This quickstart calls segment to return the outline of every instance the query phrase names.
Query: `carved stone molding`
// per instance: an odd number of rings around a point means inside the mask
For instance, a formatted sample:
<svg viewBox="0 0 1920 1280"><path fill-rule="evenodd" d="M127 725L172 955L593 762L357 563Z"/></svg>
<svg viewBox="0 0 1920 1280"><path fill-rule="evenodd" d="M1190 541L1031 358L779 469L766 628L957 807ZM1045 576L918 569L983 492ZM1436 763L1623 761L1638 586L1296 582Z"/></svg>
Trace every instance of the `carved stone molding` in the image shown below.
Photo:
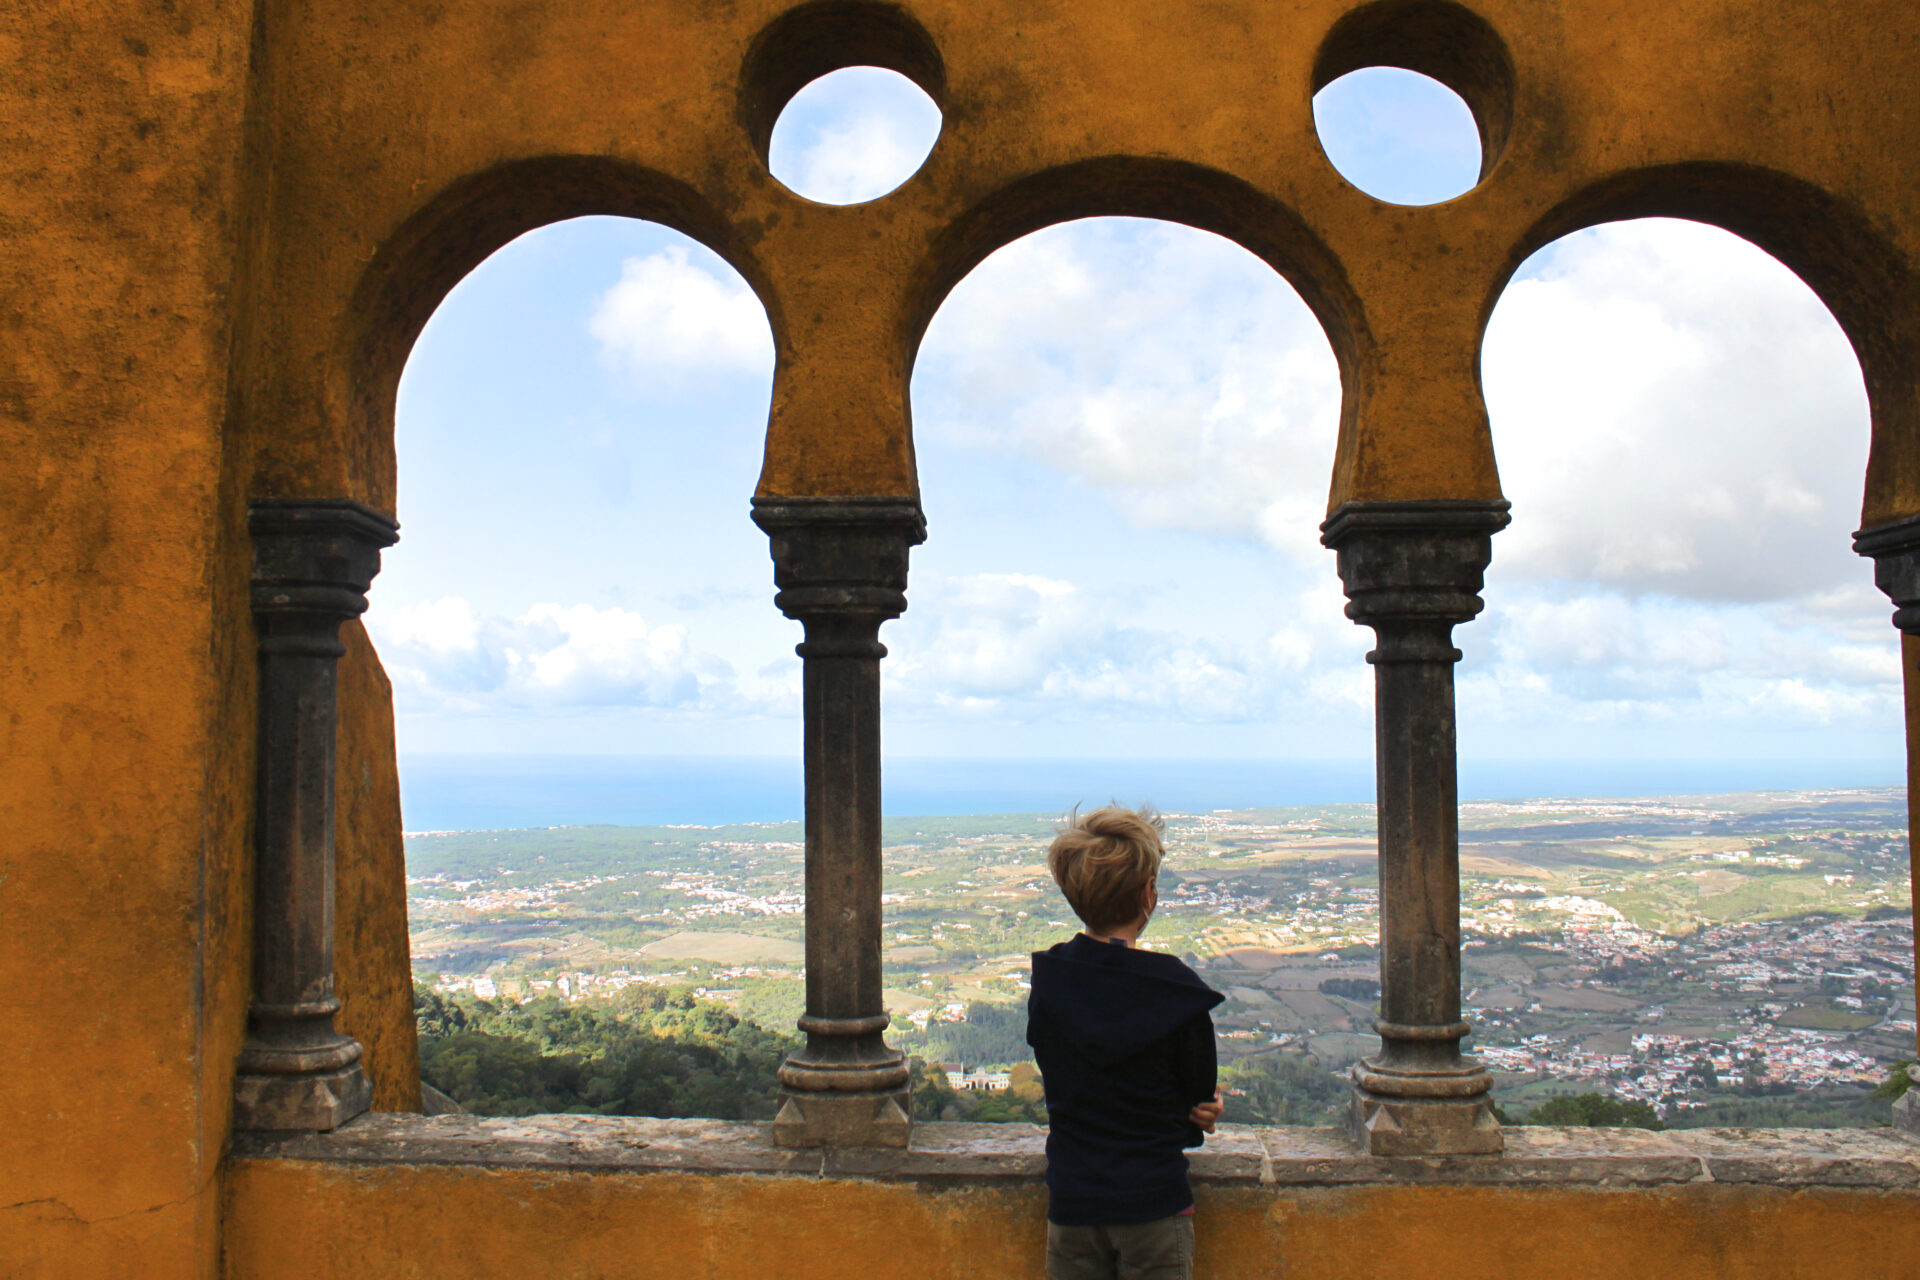
<svg viewBox="0 0 1920 1280"><path fill-rule="evenodd" d="M1874 560L1876 584L1894 604L1893 625L1903 633L1920 635L1920 515L1855 532L1853 536L1855 552Z"/></svg>
<svg viewBox="0 0 1920 1280"><path fill-rule="evenodd" d="M1349 601L1345 613L1356 622L1372 626L1380 619L1398 626L1430 620L1448 626L1472 620L1484 607L1479 595L1491 553L1491 535L1510 524L1509 503L1503 500L1414 500L1398 502L1354 502L1343 505L1321 526L1323 544L1336 552L1338 571Z"/></svg>
<svg viewBox="0 0 1920 1280"><path fill-rule="evenodd" d="M365 612L367 590L379 567L379 551L398 539L394 521L350 500L258 501L248 512L254 547L251 599L259 637L259 707L253 991L247 1040L240 1055L236 1083L236 1128L259 1130L332 1130L368 1108L372 1088L360 1064L362 1046L334 1027L334 796L339 626Z"/></svg>
<svg viewBox="0 0 1920 1280"><path fill-rule="evenodd" d="M1505 500L1349 503L1322 525L1323 543L1336 551L1350 618L1375 630L1378 646L1367 656L1376 673L1376 740L1381 918L1382 1052L1356 1065L1350 1121L1356 1139L1376 1155L1491 1153L1503 1148L1488 1096L1492 1079L1481 1064L1460 1054L1459 1043L1472 1029L1461 1017L1456 733L1454 705L1452 627L1477 616L1491 536L1510 521Z"/></svg>
<svg viewBox="0 0 1920 1280"><path fill-rule="evenodd" d="M905 610L909 550L925 540L925 520L916 501L895 498L758 498L752 516L770 538L780 610L806 627L797 652L803 658L806 822L806 1012L798 1022L808 1041L779 1068L782 1102L773 1131L782 1146L906 1146L911 1129L911 1106L906 1058L883 1040L888 1021L882 993L880 676L879 626Z"/></svg>

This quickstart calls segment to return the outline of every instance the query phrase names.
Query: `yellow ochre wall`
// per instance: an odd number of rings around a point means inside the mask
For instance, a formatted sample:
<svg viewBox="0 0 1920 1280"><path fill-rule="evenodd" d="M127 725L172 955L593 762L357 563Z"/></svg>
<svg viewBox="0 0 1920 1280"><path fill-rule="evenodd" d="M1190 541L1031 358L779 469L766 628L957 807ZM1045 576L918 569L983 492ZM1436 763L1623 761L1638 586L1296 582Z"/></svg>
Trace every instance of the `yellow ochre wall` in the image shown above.
<svg viewBox="0 0 1920 1280"><path fill-rule="evenodd" d="M0 457L0 1276L210 1275L217 1245L220 1166L247 995L245 829L250 770L250 642L242 633L245 558L238 554L226 424L251 13L247 4L181 0L90 6L6 4L0 17Z"/></svg>
<svg viewBox="0 0 1920 1280"><path fill-rule="evenodd" d="M391 687L363 627L356 622L341 629L348 650L339 669L339 697L342 714L336 777L337 912L336 933L336 993L343 1004L336 1023L356 1036L366 1049L362 1062L374 1084L373 1108L380 1111L417 1111L420 1106L419 1056L412 1013L412 987L398 773L395 755Z"/></svg>
<svg viewBox="0 0 1920 1280"><path fill-rule="evenodd" d="M741 1176L500 1173L440 1168L348 1169L288 1162L248 1161L228 1188L228 1280L273 1280L287 1276L404 1276L427 1280L611 1280L645 1276L682 1280L844 1280L848 1277L910 1275L932 1280L1036 1280L1044 1274L1045 1200L1038 1187L939 1189L903 1184ZM1196 1219L1196 1280L1326 1280L1411 1275L1441 1280L1681 1280L1694 1277L1910 1280L1914 1273L1913 1199L1901 1196L1711 1186L1652 1191L1430 1187L1201 1191Z"/></svg>
<svg viewBox="0 0 1920 1280"><path fill-rule="evenodd" d="M254 691L244 506L257 497L351 497L406 516L391 440L393 392L413 336L448 288L495 247L534 226L591 212L655 218L696 236L733 261L767 306L778 355L762 493L913 495L907 388L915 343L948 288L998 245L1046 223L1105 213L1174 218L1236 238L1292 280L1330 331L1347 397L1329 499L1496 497L1497 463L1478 383L1478 336L1507 276L1533 248L1599 219L1667 213L1717 222L1771 250L1822 294L1861 353L1875 423L1862 523L1920 514L1920 183L1920 11L1904 0L1386 0L1049 0L840 0L796 6L781 0L99 0L0 6L0 655L0 1276L214 1276L226 1241L240 1261L299 1233L301 1205L276 1229L247 1172L221 1198L233 1060L243 1037L249 978ZM339 987L385 1108L416 1105L390 698L370 645L354 627L342 671ZM1491 145L1483 184L1458 200L1419 210L1379 204L1344 184L1317 148L1309 102L1318 83L1373 61L1430 71L1467 96ZM920 174L881 201L835 209L797 199L769 177L762 157L773 116L805 79L851 62L890 65L918 79L944 108L945 132ZM1793 1223L1792 1248L1832 1249L1820 1197L1725 1192L1728 1202L1647 1194L1606 1201L1717 1234L1725 1222ZM1359 1204L1520 1205L1549 1223L1558 1193L1353 1191L1311 1223L1371 1222ZM418 1230L448 1231L424 1199L449 1174L307 1175L411 1195ZM1336 1225L1268 1238L1303 1260ZM848 1187L843 1205L905 1192Z"/></svg>

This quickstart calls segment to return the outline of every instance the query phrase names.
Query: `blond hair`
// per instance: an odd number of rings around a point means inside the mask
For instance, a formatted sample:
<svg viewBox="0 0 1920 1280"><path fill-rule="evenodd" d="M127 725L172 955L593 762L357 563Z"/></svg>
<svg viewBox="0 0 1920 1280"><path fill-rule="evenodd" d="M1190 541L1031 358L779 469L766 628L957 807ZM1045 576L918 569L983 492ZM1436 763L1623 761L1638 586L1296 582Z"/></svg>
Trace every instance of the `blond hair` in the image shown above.
<svg viewBox="0 0 1920 1280"><path fill-rule="evenodd" d="M1164 853L1161 834L1164 822L1150 805L1135 811L1111 804L1081 816L1075 809L1052 843L1048 855L1048 867L1066 899L1089 930L1100 932L1130 923L1141 916L1143 892L1156 879Z"/></svg>

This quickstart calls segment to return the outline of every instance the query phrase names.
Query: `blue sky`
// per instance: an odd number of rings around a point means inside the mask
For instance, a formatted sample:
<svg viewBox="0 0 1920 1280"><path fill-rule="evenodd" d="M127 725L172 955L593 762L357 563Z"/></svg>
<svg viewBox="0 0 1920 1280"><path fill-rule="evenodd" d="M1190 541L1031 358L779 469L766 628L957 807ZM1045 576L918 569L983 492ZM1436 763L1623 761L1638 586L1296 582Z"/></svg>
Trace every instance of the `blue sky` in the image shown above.
<svg viewBox="0 0 1920 1280"><path fill-rule="evenodd" d="M1326 340L1289 286L1236 245L1178 226L1112 218L1051 228L1003 249L957 288L926 335L913 383L916 444L931 535L914 557L909 614L886 628L886 745L901 756L1367 757L1372 723L1368 633L1345 620L1331 556L1317 545L1340 398ZM1865 398L1849 347L1820 303L1786 269L1734 237L1689 223L1653 221L1602 227L1564 240L1529 261L1495 312L1482 366L1513 526L1496 538L1483 618L1459 630L1462 752L1501 757L1634 760L1654 756L1898 761L1901 757L1896 637L1867 565L1849 553L1867 445ZM765 537L749 522L773 360L760 305L726 266L700 246L648 223L586 218L533 232L494 255L451 293L417 343L401 386L398 417L402 543L387 555L367 622L395 683L401 753L779 755L798 750L798 627L775 612ZM1368 71L1335 83L1315 103L1322 139L1341 173L1380 199L1426 204L1472 186L1479 152L1464 105L1411 73ZM881 197L916 167L939 128L933 105L891 74L857 69L814 83L790 107L774 137L774 174L804 194L837 203Z"/></svg>

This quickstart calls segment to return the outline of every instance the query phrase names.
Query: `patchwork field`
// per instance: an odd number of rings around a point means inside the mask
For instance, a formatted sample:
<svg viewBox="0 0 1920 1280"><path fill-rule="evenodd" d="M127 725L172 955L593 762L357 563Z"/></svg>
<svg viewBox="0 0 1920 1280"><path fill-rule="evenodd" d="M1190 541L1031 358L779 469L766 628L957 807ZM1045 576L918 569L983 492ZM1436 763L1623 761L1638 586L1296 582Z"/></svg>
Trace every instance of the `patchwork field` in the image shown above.
<svg viewBox="0 0 1920 1280"><path fill-rule="evenodd" d="M1891 790L1465 805L1461 810L1464 999L1480 1045L1519 1096L1578 1085L1683 1099L1711 1095L1720 1077L1770 1087L1859 1089L1913 1049L1912 940L1903 793ZM594 992L637 982L685 984L768 1026L790 1027L802 1004L802 842L798 823L711 828L580 828L409 836L415 968L431 984L525 996L545 991ZM1161 903L1145 942L1185 957L1230 998L1215 1013L1227 1061L1305 1054L1330 1073L1375 1048L1378 905L1370 805L1170 815ZM1015 1010L1024 1000L1029 953L1070 936L1074 922L1043 867L1055 822L1044 814L895 821L887 823L884 960L895 1042L934 1059L961 1051L1025 1054L1016 1024L970 1030L990 1009Z"/></svg>
<svg viewBox="0 0 1920 1280"><path fill-rule="evenodd" d="M751 964L792 964L804 961L804 945L793 940L730 932L718 933L680 932L646 944L640 948L641 955L664 960L698 960L724 966Z"/></svg>

